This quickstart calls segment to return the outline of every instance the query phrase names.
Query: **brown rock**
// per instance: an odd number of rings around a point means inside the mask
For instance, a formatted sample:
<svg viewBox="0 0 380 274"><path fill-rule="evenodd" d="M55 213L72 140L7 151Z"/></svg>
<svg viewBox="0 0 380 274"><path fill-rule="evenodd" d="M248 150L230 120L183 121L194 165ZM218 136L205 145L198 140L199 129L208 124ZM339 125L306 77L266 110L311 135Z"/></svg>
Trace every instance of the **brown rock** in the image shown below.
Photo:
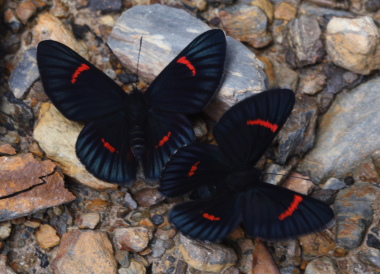
<svg viewBox="0 0 380 274"><path fill-rule="evenodd" d="M334 241L328 234L323 232L318 232L320 233L315 233L308 235L302 236L299 238L302 249L303 250L302 255L305 260L319 256L321 254L326 254L331 251L336 247L336 245Z"/></svg>
<svg viewBox="0 0 380 274"><path fill-rule="evenodd" d="M16 11L17 16L19 17L23 24L26 24L31 17L36 13L37 9L37 8L33 2L28 0L27 1L20 3L17 8Z"/></svg>
<svg viewBox="0 0 380 274"><path fill-rule="evenodd" d="M77 52L82 56L87 57L88 55L87 50L84 44L80 43L76 40L74 36L62 23L58 18L48 13L43 13L38 16L37 25L33 28L32 33L35 38L34 42L36 47L38 42L49 39L57 41L63 43Z"/></svg>
<svg viewBox="0 0 380 274"><path fill-rule="evenodd" d="M290 177L285 181L284 186L284 187L299 193L306 195L310 194L313 189L315 186L311 181L303 179L291 177ZM292 175L291 176L299 177L308 179L307 177L299 173L294 172L290 174Z"/></svg>
<svg viewBox="0 0 380 274"><path fill-rule="evenodd" d="M39 145L49 158L57 162L62 169L64 173L73 178L86 185L99 190L110 189L116 189L117 185L104 182L96 178L86 170L77 157L75 151L75 144L78 136L83 127L84 126L66 119L51 103L46 103L41 106L39 120L33 132L34 139L38 141Z"/></svg>
<svg viewBox="0 0 380 274"><path fill-rule="evenodd" d="M254 250L252 266L252 273L269 274L280 274L280 272L277 267L274 261L267 248L261 241L257 240L256 245Z"/></svg>
<svg viewBox="0 0 380 274"><path fill-rule="evenodd" d="M289 21L295 18L297 12L297 8L294 6L284 1L285 2L281 2L275 9L274 15L275 19Z"/></svg>
<svg viewBox="0 0 380 274"><path fill-rule="evenodd" d="M380 53L379 49L380 35L379 31L371 17L365 16L366 17L350 18L339 18L335 17L330 20L327 26L326 35L326 49L329 56L336 65L357 73L366 75L370 73L372 70L380 68Z"/></svg>
<svg viewBox="0 0 380 274"><path fill-rule="evenodd" d="M222 269L235 265L237 258L236 254L232 249L219 244L213 243L209 243L209 244L190 239L180 234L180 244L178 248L182 255L184 259L188 264L197 269L203 271L220 273Z"/></svg>
<svg viewBox="0 0 380 274"><path fill-rule="evenodd" d="M159 193L157 188L145 188L140 190L134 194L134 198L139 206L145 207L149 207L158 203L164 200L165 198L164 196Z"/></svg>
<svg viewBox="0 0 380 274"><path fill-rule="evenodd" d="M17 151L9 144L0 144L0 154L11 155L16 155L17 153Z"/></svg>
<svg viewBox="0 0 380 274"><path fill-rule="evenodd" d="M85 273L108 274L117 274L117 262L114 257L112 245L108 238L106 233L102 232L86 231L83 232L78 230L64 234L62 238L60 248L57 255L52 264L55 274L78 274Z"/></svg>
<svg viewBox="0 0 380 274"><path fill-rule="evenodd" d="M265 14L258 6L252 6L240 5L226 8L220 11L219 16L229 35L242 42L246 42L250 44L255 48L259 48L267 46L272 40L271 34L267 32L268 19Z"/></svg>
<svg viewBox="0 0 380 274"><path fill-rule="evenodd" d="M17 31L21 29L23 25L22 24L16 16L14 11L11 9L7 9L4 13L4 22L13 30Z"/></svg>
<svg viewBox="0 0 380 274"><path fill-rule="evenodd" d="M143 263L140 262L134 259L132 259L129 266L128 267L124 267L119 269L118 274L144 274L146 273L146 269Z"/></svg>
<svg viewBox="0 0 380 274"><path fill-rule="evenodd" d="M144 227L122 227L114 229L114 241L116 246L118 250L126 250L134 252L140 252L144 250L148 245L149 241L153 238L152 231Z"/></svg>
<svg viewBox="0 0 380 274"><path fill-rule="evenodd" d="M55 166L51 161L39 161L33 158L32 154L25 154L20 156L4 157L0 157L0 182L3 186L0 191L2 198L0 201L0 221L13 219L37 212L39 210L70 202L74 200L75 196L65 189L63 178L58 172L51 174L54 170Z"/></svg>
<svg viewBox="0 0 380 274"><path fill-rule="evenodd" d="M89 201L86 201L85 205L88 211L89 210L91 212L98 212L105 211L110 204L111 203L103 199L100 198Z"/></svg>
<svg viewBox="0 0 380 274"><path fill-rule="evenodd" d="M57 245L60 243L60 237L56 234L56 230L54 228L47 224L43 224L36 233L36 237L39 244L42 248L47 249L48 249Z"/></svg>
<svg viewBox="0 0 380 274"><path fill-rule="evenodd" d="M264 11L269 21L269 23L272 23L274 18L274 8L272 3L268 0L252 0L254 1L249 1L249 4L252 5L259 7L262 11Z"/></svg>
<svg viewBox="0 0 380 274"><path fill-rule="evenodd" d="M375 163L371 160L373 159L368 159L364 161L363 160L362 164L353 171L353 176L355 180L355 182L365 182L376 183L380 181L380 177L376 170Z"/></svg>
<svg viewBox="0 0 380 274"><path fill-rule="evenodd" d="M303 68L301 72L300 73L300 79L298 87L297 93L300 93L310 95L314 95L323 89L326 84L326 75L320 69L312 68Z"/></svg>
<svg viewBox="0 0 380 274"><path fill-rule="evenodd" d="M35 228L37 228L41 226L41 221L33 219L25 221L24 225L28 227Z"/></svg>
<svg viewBox="0 0 380 274"><path fill-rule="evenodd" d="M94 213L89 213L81 215L79 215L77 222L78 223L78 227L82 229L87 229L85 228L93 229L96 227L100 220L100 214L96 212L92 212Z"/></svg>

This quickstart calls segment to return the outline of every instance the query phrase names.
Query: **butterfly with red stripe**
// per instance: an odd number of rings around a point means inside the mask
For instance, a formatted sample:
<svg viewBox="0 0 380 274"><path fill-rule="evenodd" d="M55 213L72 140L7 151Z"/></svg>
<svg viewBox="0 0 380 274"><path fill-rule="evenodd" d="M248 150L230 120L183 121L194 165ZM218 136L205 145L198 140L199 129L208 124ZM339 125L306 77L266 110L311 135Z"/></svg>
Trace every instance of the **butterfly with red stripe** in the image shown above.
<svg viewBox="0 0 380 274"><path fill-rule="evenodd" d="M185 115L202 111L218 90L223 77L226 51L226 38L223 30L210 30L198 36L173 60L166 67L151 84L145 93L136 88L129 94L93 65L68 47L58 42L49 40L40 42L37 49L37 62L44 90L54 104L65 117L71 120L86 123L76 142L76 155L91 173L102 180L123 185L130 185L135 181L138 162L141 161L146 179L157 180L164 165L171 155L180 147L194 142L195 137L191 123Z"/></svg>
<svg viewBox="0 0 380 274"><path fill-rule="evenodd" d="M197 239L212 241L220 241L242 223L249 236L270 240L291 238L325 228L334 220L334 214L331 208L322 202L282 187L263 182L264 172L253 167L258 161L272 142L290 115L295 101L295 97L293 91L286 89L275 89L262 92L252 96L238 103L229 109L215 125L213 132L218 145L202 144L189 145L178 150L171 158L164 168L160 179L161 185L159 190L167 197L174 197L191 193L190 197L197 199L174 206L169 215L171 222L183 233Z"/></svg>

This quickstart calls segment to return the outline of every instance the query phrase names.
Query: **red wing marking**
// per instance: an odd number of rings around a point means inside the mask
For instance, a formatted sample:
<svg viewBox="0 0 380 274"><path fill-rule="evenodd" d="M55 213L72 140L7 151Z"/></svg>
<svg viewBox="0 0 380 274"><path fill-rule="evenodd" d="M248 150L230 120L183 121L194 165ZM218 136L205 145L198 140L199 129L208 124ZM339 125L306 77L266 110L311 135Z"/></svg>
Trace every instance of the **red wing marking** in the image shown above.
<svg viewBox="0 0 380 274"><path fill-rule="evenodd" d="M276 132L278 128L278 125L270 123L269 121L266 121L259 119L255 120L249 120L247 121L247 125L258 125L263 126L270 129L272 132Z"/></svg>
<svg viewBox="0 0 380 274"><path fill-rule="evenodd" d="M298 195L294 195L294 199L290 206L287 209L287 210L278 217L281 221L290 216L294 213L294 211L298 209L298 205L302 202L303 198L302 197Z"/></svg>
<svg viewBox="0 0 380 274"><path fill-rule="evenodd" d="M115 148L107 142L106 142L104 138L102 138L102 143L103 141L104 147L105 147L112 153L117 152L115 153L119 153L120 152L115 149L117 148Z"/></svg>
<svg viewBox="0 0 380 274"><path fill-rule="evenodd" d="M157 148L161 146L162 147L168 140L169 142L170 137L172 133L173 132L168 132L168 133L167 135L163 137L163 139L159 141L159 144L154 148Z"/></svg>
<svg viewBox="0 0 380 274"><path fill-rule="evenodd" d="M189 177L194 175L195 172L198 168L198 164L199 166L200 161L199 161L195 163L191 168L189 173L188 174Z"/></svg>
<svg viewBox="0 0 380 274"><path fill-rule="evenodd" d="M212 221L217 221L221 220L220 217L217 217L213 215L207 213L203 213L202 217L203 215L203 217Z"/></svg>
<svg viewBox="0 0 380 274"><path fill-rule="evenodd" d="M89 70L90 68L89 66L83 63L83 64L80 65L82 66L79 66L72 76L71 82L72 82L73 85L77 80L77 79L82 72L86 70Z"/></svg>
<svg viewBox="0 0 380 274"><path fill-rule="evenodd" d="M182 57L179 59L178 59L177 63L185 64L192 72L194 77L196 74L196 70L192 63L185 57L187 56L184 56Z"/></svg>

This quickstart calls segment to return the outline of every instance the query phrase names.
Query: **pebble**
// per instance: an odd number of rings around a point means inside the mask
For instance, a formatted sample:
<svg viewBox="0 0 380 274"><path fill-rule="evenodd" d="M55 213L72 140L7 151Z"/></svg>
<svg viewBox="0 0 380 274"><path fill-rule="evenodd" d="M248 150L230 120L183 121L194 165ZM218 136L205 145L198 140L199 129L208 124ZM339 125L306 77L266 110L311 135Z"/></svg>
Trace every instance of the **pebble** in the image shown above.
<svg viewBox="0 0 380 274"><path fill-rule="evenodd" d="M16 18L15 11L11 9L6 9L4 13L4 21L10 29L11 29L17 32L18 31L23 27L23 25L17 17Z"/></svg>
<svg viewBox="0 0 380 274"><path fill-rule="evenodd" d="M271 34L267 31L268 25L268 19L265 12L261 8L257 6L239 5L234 5L236 6L228 7L223 9L219 12L219 16L221 20L227 31L227 34L241 42L247 42L252 46L256 48L261 48L266 46L272 42L272 38Z"/></svg>
<svg viewBox="0 0 380 274"><path fill-rule="evenodd" d="M281 274L266 246L260 241L256 241L256 244L254 250L253 259L252 272L250 273L274 274Z"/></svg>
<svg viewBox="0 0 380 274"><path fill-rule="evenodd" d="M180 244L178 247L185 261L191 266L197 269L202 271L215 272L219 272L223 269L227 267L232 266L236 263L237 257L233 249L227 247L219 244L211 243L209 244L190 239L180 234Z"/></svg>
<svg viewBox="0 0 380 274"><path fill-rule="evenodd" d="M132 259L130 264L129 267L125 268L127 267L120 268L118 271L118 274L144 274L146 273L146 269L144 265L144 264L133 259Z"/></svg>
<svg viewBox="0 0 380 274"><path fill-rule="evenodd" d="M378 119L380 116L379 110L380 98L377 91L380 84L380 78L375 78L357 87L349 92L339 94L328 111L319 122L319 129L314 147L305 157L298 168L299 173L310 172L311 178L317 181L322 181L332 177L339 178L347 175L370 155L380 149L379 129L380 120ZM364 132L366 137L366 142L360 141L363 137Z"/></svg>
<svg viewBox="0 0 380 274"><path fill-rule="evenodd" d="M345 182L342 181L336 178L329 178L322 186L321 185L322 189L339 190L345 188L346 186Z"/></svg>
<svg viewBox="0 0 380 274"><path fill-rule="evenodd" d="M116 253L115 257L119 264L124 267L129 267L131 261L130 258L130 253L126 250L120 250Z"/></svg>
<svg viewBox="0 0 380 274"><path fill-rule="evenodd" d="M283 186L291 190L302 194L307 195L311 193L315 186L310 180L300 179L303 178L309 179L301 174L293 172L289 176L302 177L300 178L289 177L285 182Z"/></svg>
<svg viewBox="0 0 380 274"><path fill-rule="evenodd" d="M340 272L336 266L336 263L330 258L326 256L325 256L318 258L308 263L308 264L305 270L305 274L340 274Z"/></svg>
<svg viewBox="0 0 380 274"><path fill-rule="evenodd" d="M37 9L36 5L30 0L28 0L19 4L16 10L15 11L18 17L22 22L24 24L26 24L31 17L36 14Z"/></svg>
<svg viewBox="0 0 380 274"><path fill-rule="evenodd" d="M60 242L60 237L56 234L56 230L48 224L44 224L40 226L39 230L37 230L36 234L36 238L40 246L45 249L48 249L52 247L57 246Z"/></svg>
<svg viewBox="0 0 380 274"><path fill-rule="evenodd" d="M7 144L0 144L0 156L1 154L6 155L16 155L17 153L17 151L11 146L13 145Z"/></svg>
<svg viewBox="0 0 380 274"><path fill-rule="evenodd" d="M274 14L275 19L289 21L296 17L297 9L296 7L291 4L286 2L287 1L283 1L278 5L277 5L275 9Z"/></svg>
<svg viewBox="0 0 380 274"><path fill-rule="evenodd" d="M352 18L332 18L327 25L326 36L326 49L329 56L336 65L357 73L367 75L373 70L380 68L380 53L376 50L380 42L380 33L372 18L368 16L362 16L364 17Z"/></svg>
<svg viewBox="0 0 380 274"><path fill-rule="evenodd" d="M100 214L96 212L92 213L89 213L81 215L79 215L77 222L78 223L78 227L82 229L94 229L98 224L100 220Z"/></svg>
<svg viewBox="0 0 380 274"><path fill-rule="evenodd" d="M318 233L314 233L307 235L306 235L299 237L300 244L302 247L302 257L304 260L308 260L313 259L317 257L321 254L326 254L330 252L336 248L336 244L330 234L326 232L316 232Z"/></svg>
<svg viewBox="0 0 380 274"><path fill-rule="evenodd" d="M286 52L286 60L292 67L296 68L300 68L320 62L322 60L325 53L321 38L322 32L320 28L316 17L311 17L306 15L302 15L301 17L293 19L288 25L288 30L286 38L286 43L288 48Z"/></svg>
<svg viewBox="0 0 380 274"><path fill-rule="evenodd" d="M66 273L75 274L85 273L108 274L117 274L117 262L114 257L112 245L105 232L85 231L76 230L64 234L59 247L58 253L52 263L53 269L55 274L68 274Z"/></svg>
<svg viewBox="0 0 380 274"><path fill-rule="evenodd" d="M8 222L1 223L0 226L0 240L3 240L9 237L11 233L12 229L11 231L11 222L8 221Z"/></svg>
<svg viewBox="0 0 380 274"><path fill-rule="evenodd" d="M314 67L310 68L303 68L301 72L300 73L299 85L298 86L297 93L300 93L308 95L314 95L321 91L325 87L327 78L325 74L323 72L319 67L316 68Z"/></svg>
<svg viewBox="0 0 380 274"><path fill-rule="evenodd" d="M122 6L122 0L89 0L89 6L90 10L95 11L100 11L103 13L107 13L118 12L121 10Z"/></svg>
<svg viewBox="0 0 380 274"><path fill-rule="evenodd" d="M360 246L363 241L366 232L373 219L373 213L372 205L379 202L380 192L378 189L371 184L367 183L356 183L349 188L343 189L339 191L334 204L335 205L336 223L336 242L338 245L347 249L352 249Z"/></svg>
<svg viewBox="0 0 380 274"><path fill-rule="evenodd" d="M153 205L155 205L164 200L166 198L162 195L161 195L157 188L143 188L135 193L133 196L139 206L144 207L149 207Z"/></svg>
<svg viewBox="0 0 380 274"><path fill-rule="evenodd" d="M118 250L126 250L134 252L140 252L147 248L149 243L153 236L151 230L144 227L121 227L115 229L113 234L114 240L115 245Z"/></svg>
<svg viewBox="0 0 380 274"><path fill-rule="evenodd" d="M137 209L138 206L136 201L133 198L129 192L126 192L124 197L124 201L129 208L133 209Z"/></svg>

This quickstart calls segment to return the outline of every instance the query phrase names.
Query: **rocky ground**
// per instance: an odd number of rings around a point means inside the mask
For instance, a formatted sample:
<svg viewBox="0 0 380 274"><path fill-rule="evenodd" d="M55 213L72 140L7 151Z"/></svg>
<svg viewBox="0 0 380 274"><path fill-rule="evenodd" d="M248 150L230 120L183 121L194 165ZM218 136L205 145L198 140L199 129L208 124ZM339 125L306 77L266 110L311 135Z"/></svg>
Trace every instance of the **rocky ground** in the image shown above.
<svg viewBox="0 0 380 274"><path fill-rule="evenodd" d="M194 1L182 0L155 1L141 0L20 1L0 0L1 24L0 73L0 198L0 273L117 273L121 274L144 273L270 273L297 274L380 273L380 126L380 74L380 2L376 0L198 0ZM183 236L168 222L167 214L171 207L183 199L166 199L157 192L157 185L147 184L142 178L132 187L119 187L98 180L86 171L75 156L74 144L83 125L66 120L50 103L42 88L36 63L36 46L41 40L52 39L69 45L121 85L126 71L136 72L139 40L143 35L139 72L140 87L146 87L175 55L198 34L210 28L223 28L228 36L226 75L219 94L202 115L194 117L196 135L200 141L211 142L210 128L228 107L250 94L272 87L286 87L295 90L297 100L293 113L274 144L258 164L268 172L308 176L315 182L281 176L267 177L267 182L281 185L324 201L332 207L336 215L336 225L323 231L288 241L268 242L247 238L240 227L221 243L213 244L194 241Z"/></svg>

